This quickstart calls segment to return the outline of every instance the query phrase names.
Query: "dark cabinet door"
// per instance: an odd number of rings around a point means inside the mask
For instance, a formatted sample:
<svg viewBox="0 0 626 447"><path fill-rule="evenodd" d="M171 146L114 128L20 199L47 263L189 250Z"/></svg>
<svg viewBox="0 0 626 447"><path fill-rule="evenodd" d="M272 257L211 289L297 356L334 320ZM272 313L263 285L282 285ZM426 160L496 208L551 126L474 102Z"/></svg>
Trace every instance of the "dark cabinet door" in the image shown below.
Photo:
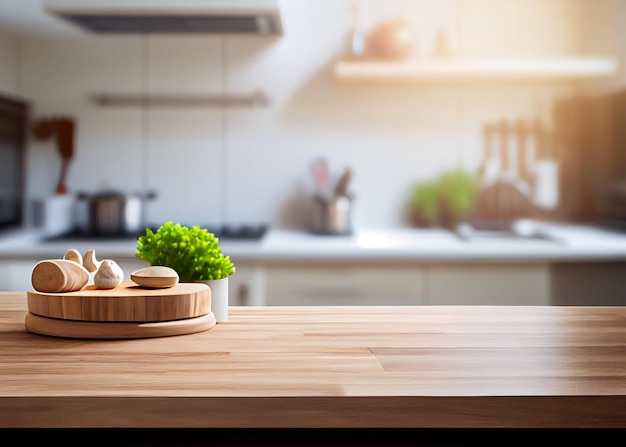
<svg viewBox="0 0 626 447"><path fill-rule="evenodd" d="M0 96L0 229L23 225L23 216L25 184L25 151L28 121L28 104L21 100Z"/></svg>

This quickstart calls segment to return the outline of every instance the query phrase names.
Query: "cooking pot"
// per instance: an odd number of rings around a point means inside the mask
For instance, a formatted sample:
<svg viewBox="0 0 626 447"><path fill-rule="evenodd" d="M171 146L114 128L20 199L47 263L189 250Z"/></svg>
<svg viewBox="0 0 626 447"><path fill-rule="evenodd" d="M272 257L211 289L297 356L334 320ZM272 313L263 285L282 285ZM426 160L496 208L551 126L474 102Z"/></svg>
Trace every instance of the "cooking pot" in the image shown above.
<svg viewBox="0 0 626 447"><path fill-rule="evenodd" d="M80 231L87 234L103 236L131 234L142 232L145 226L144 219L144 206L146 201L156 198L156 193L136 194L127 194L117 191L109 190L90 195L85 193L80 193L78 197L77 226Z"/></svg>

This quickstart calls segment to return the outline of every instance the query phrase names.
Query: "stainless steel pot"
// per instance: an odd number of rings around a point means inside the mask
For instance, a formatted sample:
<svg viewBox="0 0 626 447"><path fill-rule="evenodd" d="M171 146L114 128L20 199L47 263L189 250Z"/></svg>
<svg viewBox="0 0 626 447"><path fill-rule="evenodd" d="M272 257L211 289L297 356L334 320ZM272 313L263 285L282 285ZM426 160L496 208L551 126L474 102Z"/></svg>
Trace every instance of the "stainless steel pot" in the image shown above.
<svg viewBox="0 0 626 447"><path fill-rule="evenodd" d="M92 195L82 193L78 196L80 207L78 214L77 226L82 232L99 236L106 236L138 233L144 230L145 202L156 197L155 193L139 194L127 194L116 191L103 191Z"/></svg>

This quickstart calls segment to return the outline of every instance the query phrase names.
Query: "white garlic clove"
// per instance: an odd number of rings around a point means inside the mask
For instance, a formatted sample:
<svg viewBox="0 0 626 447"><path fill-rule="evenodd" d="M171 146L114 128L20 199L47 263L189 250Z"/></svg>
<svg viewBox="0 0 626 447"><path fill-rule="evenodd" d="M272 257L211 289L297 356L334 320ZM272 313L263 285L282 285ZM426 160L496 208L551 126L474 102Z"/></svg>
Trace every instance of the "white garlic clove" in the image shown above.
<svg viewBox="0 0 626 447"><path fill-rule="evenodd" d="M63 259L75 262L81 265L83 265L83 261L82 256L78 250L72 248L68 250L65 254Z"/></svg>
<svg viewBox="0 0 626 447"><path fill-rule="evenodd" d="M93 250L88 250L85 254L85 255L83 259L83 266L91 273L96 272L100 266L102 261L98 261L95 256L95 251Z"/></svg>
<svg viewBox="0 0 626 447"><path fill-rule="evenodd" d="M121 268L115 261L108 259L101 261L100 265L94 276L94 284L97 289L110 289L114 288L122 282L124 273Z"/></svg>

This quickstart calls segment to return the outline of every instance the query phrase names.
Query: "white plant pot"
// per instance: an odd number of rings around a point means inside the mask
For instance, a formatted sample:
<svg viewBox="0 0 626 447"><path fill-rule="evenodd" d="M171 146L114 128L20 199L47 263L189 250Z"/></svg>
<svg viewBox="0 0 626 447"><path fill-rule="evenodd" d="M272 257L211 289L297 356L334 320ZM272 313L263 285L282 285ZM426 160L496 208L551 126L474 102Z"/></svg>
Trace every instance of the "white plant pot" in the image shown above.
<svg viewBox="0 0 626 447"><path fill-rule="evenodd" d="M211 290L211 308L217 323L220 323L228 321L228 277L217 280L204 280L200 282L208 285Z"/></svg>

